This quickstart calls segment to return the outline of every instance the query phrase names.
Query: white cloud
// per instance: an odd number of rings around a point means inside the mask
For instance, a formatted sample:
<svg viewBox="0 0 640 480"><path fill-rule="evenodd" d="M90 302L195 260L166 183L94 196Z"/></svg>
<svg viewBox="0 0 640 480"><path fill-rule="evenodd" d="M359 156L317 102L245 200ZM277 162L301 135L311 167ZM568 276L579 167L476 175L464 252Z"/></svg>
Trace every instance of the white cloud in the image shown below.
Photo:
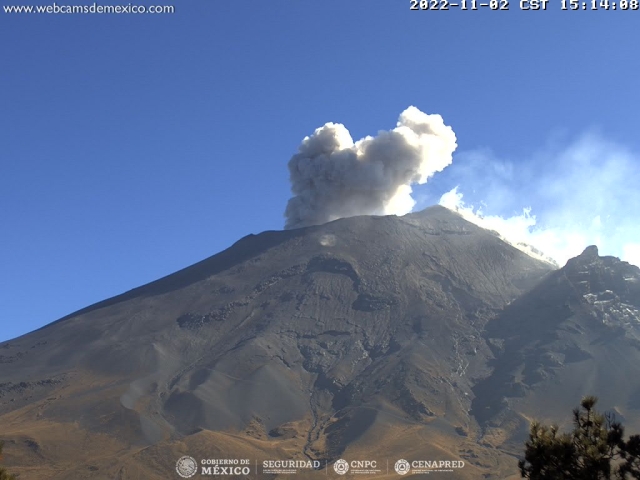
<svg viewBox="0 0 640 480"><path fill-rule="evenodd" d="M395 129L380 132L374 137L368 136L354 143L348 130L342 124L328 123L303 140L296 153L289 162L292 196L286 208L286 228L294 228L324 223L340 218L358 215L406 214L411 211L416 202L412 197L411 185L423 184L435 173L441 171L451 163L453 150L457 147L455 134L451 128L445 125L440 115L427 115L415 107L410 107L401 113Z"/></svg>
<svg viewBox="0 0 640 480"><path fill-rule="evenodd" d="M631 263L637 266L640 266L640 243L629 243L624 245L622 258Z"/></svg>
<svg viewBox="0 0 640 480"><path fill-rule="evenodd" d="M526 243L542 251L562 265L570 258L579 254L588 245L597 244L601 255L613 255L640 266L640 206L637 180L640 176L640 157L622 146L589 132L563 148L549 148L519 162L501 160L488 150L459 154L449 172L458 186L443 195L440 200L441 205L458 210L469 219L484 227L495 230L512 243Z"/></svg>

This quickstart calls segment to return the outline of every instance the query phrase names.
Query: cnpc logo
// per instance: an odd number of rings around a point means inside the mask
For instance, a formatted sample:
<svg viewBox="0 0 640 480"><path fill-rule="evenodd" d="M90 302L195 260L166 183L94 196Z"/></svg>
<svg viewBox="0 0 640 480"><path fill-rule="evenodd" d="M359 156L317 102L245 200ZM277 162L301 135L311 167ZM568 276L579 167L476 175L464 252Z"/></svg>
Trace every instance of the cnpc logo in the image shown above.
<svg viewBox="0 0 640 480"><path fill-rule="evenodd" d="M343 459L339 459L334 463L333 467L335 472L340 475L344 475L351 469L355 471L369 470L373 470L377 468L377 461L373 460L353 460L349 462Z"/></svg>
<svg viewBox="0 0 640 480"><path fill-rule="evenodd" d="M343 459L339 459L334 463L333 467L335 472L340 475L343 475L347 473L349 469L349 465L347 461Z"/></svg>

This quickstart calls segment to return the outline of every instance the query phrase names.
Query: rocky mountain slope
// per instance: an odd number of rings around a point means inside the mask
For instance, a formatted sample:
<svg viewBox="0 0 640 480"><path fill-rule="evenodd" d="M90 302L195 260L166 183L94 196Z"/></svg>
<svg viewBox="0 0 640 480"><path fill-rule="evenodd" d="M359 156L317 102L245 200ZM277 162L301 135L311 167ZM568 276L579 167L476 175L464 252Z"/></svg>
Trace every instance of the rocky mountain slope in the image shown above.
<svg viewBox="0 0 640 480"><path fill-rule="evenodd" d="M564 419L585 392L600 395L603 407L616 409L627 425L640 427L640 322L640 270L612 257L599 257L593 246L559 270L528 256L441 206L402 217L354 217L319 226L247 236L225 251L177 273L75 313L28 335L0 344L0 439L5 439L5 463L23 478L176 478L175 461L184 454L197 458L310 459L330 464L339 458L371 458L393 462L399 458L463 460L466 465L449 478L504 478L516 471L516 458L530 418ZM378 477L399 477L384 467ZM324 472L304 471L302 476L327 476Z"/></svg>

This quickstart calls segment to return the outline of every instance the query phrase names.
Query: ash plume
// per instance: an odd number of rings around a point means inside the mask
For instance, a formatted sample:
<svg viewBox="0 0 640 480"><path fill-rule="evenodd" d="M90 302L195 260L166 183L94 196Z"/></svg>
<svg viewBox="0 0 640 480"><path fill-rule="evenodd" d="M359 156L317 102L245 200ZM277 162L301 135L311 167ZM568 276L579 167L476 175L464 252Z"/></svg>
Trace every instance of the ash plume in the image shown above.
<svg viewBox="0 0 640 480"><path fill-rule="evenodd" d="M376 137L369 136L354 142L345 125L329 122L305 138L289 162L292 197L288 202L285 213L286 221L285 228L295 228L325 223L340 218L361 215L382 215L391 214L402 215L410 212L416 203L412 196L412 185L425 183L435 173L441 171L452 162L452 154L457 147L455 134L451 128L445 125L441 116L436 114L426 114L415 107L411 106L400 114L396 128L388 131L380 131Z"/></svg>

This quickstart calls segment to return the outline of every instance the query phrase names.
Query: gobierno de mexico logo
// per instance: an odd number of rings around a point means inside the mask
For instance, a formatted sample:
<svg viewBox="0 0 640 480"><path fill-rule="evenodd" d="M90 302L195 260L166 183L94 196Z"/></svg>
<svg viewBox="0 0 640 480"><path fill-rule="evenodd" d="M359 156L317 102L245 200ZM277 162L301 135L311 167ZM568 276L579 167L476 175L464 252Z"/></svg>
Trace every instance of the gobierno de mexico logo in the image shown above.
<svg viewBox="0 0 640 480"><path fill-rule="evenodd" d="M198 468L198 464L196 460L192 457L188 456L183 456L178 459L176 466L176 471L180 477L185 478L190 478L194 476L197 472Z"/></svg>

